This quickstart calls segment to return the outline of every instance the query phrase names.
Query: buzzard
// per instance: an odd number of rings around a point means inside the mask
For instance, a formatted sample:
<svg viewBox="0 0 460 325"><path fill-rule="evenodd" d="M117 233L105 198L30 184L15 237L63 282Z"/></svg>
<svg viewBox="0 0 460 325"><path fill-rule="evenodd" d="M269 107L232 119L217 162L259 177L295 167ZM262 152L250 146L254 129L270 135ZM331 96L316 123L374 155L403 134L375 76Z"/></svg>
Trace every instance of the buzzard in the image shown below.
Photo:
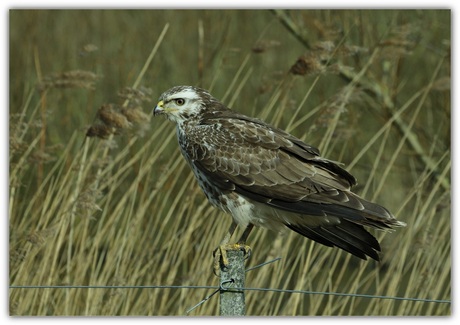
<svg viewBox="0 0 460 325"><path fill-rule="evenodd" d="M176 131L180 149L208 200L215 206L232 216L233 222L227 234L215 252L217 269L221 263L224 268L228 266L226 251L230 249L242 249L249 253L249 247L245 243L254 225L277 231L288 228L310 239L327 246L335 246L364 260L368 256L375 260L379 260L380 243L363 226L384 230L406 225L396 219L386 208L363 199L350 190L356 183L356 178L333 161L321 157L319 150L288 133L261 120L238 113L225 106L204 89L190 86L176 86L163 93L154 111L154 115L163 115L176 124ZM237 244L229 244L230 239L237 226L246 228Z"/></svg>

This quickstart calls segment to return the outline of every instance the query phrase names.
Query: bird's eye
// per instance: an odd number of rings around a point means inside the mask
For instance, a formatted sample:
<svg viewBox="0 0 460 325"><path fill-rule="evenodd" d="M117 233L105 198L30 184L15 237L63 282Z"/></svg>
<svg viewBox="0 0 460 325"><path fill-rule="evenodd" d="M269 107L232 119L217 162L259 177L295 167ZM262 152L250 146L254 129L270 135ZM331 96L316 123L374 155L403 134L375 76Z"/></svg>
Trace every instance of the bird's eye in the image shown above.
<svg viewBox="0 0 460 325"><path fill-rule="evenodd" d="M180 106L184 105L185 101L183 98L179 98L174 100L176 104L176 105Z"/></svg>

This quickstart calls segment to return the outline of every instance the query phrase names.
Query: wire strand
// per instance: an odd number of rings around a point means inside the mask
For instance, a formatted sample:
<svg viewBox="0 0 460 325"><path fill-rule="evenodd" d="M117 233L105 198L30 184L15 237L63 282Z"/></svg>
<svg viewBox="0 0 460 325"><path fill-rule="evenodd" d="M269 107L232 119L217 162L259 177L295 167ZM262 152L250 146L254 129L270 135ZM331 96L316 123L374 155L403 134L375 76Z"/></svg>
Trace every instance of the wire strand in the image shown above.
<svg viewBox="0 0 460 325"><path fill-rule="evenodd" d="M268 288L255 288L249 287L243 288L234 288L235 290L250 291L276 292L283 293L315 295L328 295L349 297L353 297L375 299L386 299L422 302L431 303L451 303L451 300L434 299L426 298L401 297L397 296L373 295L367 294L351 293L329 292L317 291L284 289ZM10 285L9 289L208 289L219 290L221 286L192 285L188 286L178 285L160 285L134 286L136 285L128 286L120 286L86 285Z"/></svg>

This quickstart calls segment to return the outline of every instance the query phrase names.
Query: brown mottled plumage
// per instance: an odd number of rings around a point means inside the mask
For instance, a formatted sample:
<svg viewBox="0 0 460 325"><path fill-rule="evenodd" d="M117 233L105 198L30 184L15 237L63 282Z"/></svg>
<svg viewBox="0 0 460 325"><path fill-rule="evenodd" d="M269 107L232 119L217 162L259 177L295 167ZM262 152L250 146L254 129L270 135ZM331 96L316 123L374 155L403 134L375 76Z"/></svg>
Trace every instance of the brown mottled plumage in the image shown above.
<svg viewBox="0 0 460 325"><path fill-rule="evenodd" d="M249 228L241 241L245 241L253 225L278 230L286 227L302 235L327 246L336 246L362 259L369 257L379 261L380 244L363 226L385 230L406 225L396 220L388 210L381 206L363 199L350 191L356 183L356 179L336 163L321 157L318 150L293 136L260 120L234 112L222 104L205 90L189 86L177 86L162 94L153 114L162 114L175 123L181 151L194 173L202 189L211 203L232 216L235 224ZM236 228L232 227L227 240Z"/></svg>

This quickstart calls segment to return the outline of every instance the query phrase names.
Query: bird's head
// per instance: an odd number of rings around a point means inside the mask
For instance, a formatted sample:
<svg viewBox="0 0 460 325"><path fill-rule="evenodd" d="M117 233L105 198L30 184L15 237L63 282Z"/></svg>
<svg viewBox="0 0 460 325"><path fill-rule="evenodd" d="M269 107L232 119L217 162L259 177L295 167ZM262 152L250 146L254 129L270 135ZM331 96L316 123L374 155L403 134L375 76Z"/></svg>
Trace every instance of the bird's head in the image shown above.
<svg viewBox="0 0 460 325"><path fill-rule="evenodd" d="M212 104L219 102L214 98L205 90L200 88L189 86L177 86L168 90L161 95L158 103L153 112L154 116L163 114L170 120L178 124L180 124L192 118L197 118L202 114L210 107L216 106Z"/></svg>

